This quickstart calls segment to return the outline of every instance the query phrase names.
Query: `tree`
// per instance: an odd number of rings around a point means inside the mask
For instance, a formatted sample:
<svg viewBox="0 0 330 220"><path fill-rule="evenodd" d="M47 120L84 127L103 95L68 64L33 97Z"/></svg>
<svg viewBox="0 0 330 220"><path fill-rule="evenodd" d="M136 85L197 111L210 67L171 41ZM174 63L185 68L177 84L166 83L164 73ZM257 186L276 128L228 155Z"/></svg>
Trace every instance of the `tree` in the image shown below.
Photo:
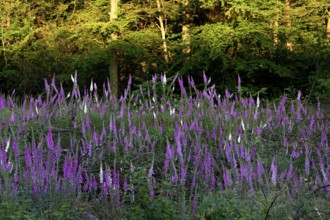
<svg viewBox="0 0 330 220"><path fill-rule="evenodd" d="M110 55L110 60L109 69L110 79L111 91L114 97L118 97L118 68L119 64L118 61L118 57L119 55L117 50L113 50ZM118 0L111 0L111 11L109 12L110 18L110 22L115 22L118 18ZM113 41L117 40L118 36L119 35L115 32L114 31L111 35L111 40Z"/></svg>

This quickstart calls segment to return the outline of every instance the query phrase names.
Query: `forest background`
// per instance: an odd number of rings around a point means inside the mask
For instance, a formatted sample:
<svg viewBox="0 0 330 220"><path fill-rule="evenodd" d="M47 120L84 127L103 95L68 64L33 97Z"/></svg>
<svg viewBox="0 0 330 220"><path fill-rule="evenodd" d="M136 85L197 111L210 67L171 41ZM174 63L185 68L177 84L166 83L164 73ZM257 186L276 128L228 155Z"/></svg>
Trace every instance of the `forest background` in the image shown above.
<svg viewBox="0 0 330 220"><path fill-rule="evenodd" d="M330 2L325 0L141 0L24 0L1 0L0 5L0 23L1 27L0 38L0 93L10 93L14 88L18 95L39 94L44 91L44 79L50 79L55 74L58 81L63 83L64 88L72 88L70 75L77 71L80 85L89 85L91 79L100 87L109 77L113 94L121 94L130 74L133 79L133 85L145 84L155 74L165 73L168 78L175 75L192 76L197 84L202 81L203 71L210 77L220 93L226 89L234 91L237 84L237 74L242 78L242 93L274 98L284 93L295 96L298 90L302 91L305 98L309 100L326 100L330 93Z"/></svg>

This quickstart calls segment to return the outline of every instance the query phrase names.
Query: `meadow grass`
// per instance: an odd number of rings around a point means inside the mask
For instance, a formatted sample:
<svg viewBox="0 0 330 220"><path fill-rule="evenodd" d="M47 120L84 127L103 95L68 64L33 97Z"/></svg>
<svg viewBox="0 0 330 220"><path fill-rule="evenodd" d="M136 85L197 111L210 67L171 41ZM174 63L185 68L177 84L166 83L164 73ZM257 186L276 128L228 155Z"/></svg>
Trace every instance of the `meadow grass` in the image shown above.
<svg viewBox="0 0 330 220"><path fill-rule="evenodd" d="M101 92L94 83L88 88L79 88L76 75L72 76L73 88L67 95L54 79L50 82L45 81L45 96L27 98L19 104L13 96L0 96L0 219L230 219L330 219L329 196L330 191L329 138L329 123L319 104L313 109L305 106L300 91L295 99L289 99L285 94L276 104L254 97L242 97L240 79L237 93L224 92L221 96L204 74L204 89L198 90L192 78L183 79L178 77L167 79L165 75L155 75L148 85L131 92L131 78L123 96L117 99L111 95L109 82L103 84Z"/></svg>

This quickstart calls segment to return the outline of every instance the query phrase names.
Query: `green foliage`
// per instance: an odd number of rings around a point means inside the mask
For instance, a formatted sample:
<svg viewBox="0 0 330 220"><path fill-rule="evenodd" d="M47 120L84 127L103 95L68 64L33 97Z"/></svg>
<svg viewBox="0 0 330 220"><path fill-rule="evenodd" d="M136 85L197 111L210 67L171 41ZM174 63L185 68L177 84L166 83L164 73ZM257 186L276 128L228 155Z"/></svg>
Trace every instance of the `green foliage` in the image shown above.
<svg viewBox="0 0 330 220"><path fill-rule="evenodd" d="M78 70L82 83L87 84L92 77L96 83L103 82L109 75L110 57L114 50L118 53L119 61L120 88L124 88L128 74L132 75L138 85L156 73L166 72L170 77L178 73L182 75L194 75L198 82L202 81L201 73L204 69L220 90L235 88L237 73L244 79L247 92L255 93L263 88L267 88L267 97L273 98L290 89L303 91L312 100L325 99L330 92L328 56L329 58L329 40L325 35L329 6L327 1L306 0L292 1L286 6L285 1L239 0L226 0L162 1L162 7L160 12L156 1L146 2L127 0L120 3L119 17L115 21L109 22L110 2L105 0L52 2L31 1L0 2L3 9L0 14L1 26L0 84L3 92L7 93L15 88L23 94L41 92L43 83L42 78L49 78L54 74L63 81L64 88L68 88L69 75ZM168 48L169 62L164 61L163 43L158 16L162 13L166 30L165 39ZM189 53L184 53L183 49L187 46L183 41L182 27L189 24ZM293 44L292 49L288 48L287 43ZM118 39L113 41L114 33Z"/></svg>
<svg viewBox="0 0 330 220"><path fill-rule="evenodd" d="M30 194L25 195L21 194L18 196L13 196L9 195L5 196L1 196L0 201L0 219L27 219L25 220L34 219L78 219L82 217L82 214L86 207L83 207L83 204L75 204L74 199L70 198L70 196L61 195L57 195L53 194L48 197L44 197L41 201L35 198Z"/></svg>

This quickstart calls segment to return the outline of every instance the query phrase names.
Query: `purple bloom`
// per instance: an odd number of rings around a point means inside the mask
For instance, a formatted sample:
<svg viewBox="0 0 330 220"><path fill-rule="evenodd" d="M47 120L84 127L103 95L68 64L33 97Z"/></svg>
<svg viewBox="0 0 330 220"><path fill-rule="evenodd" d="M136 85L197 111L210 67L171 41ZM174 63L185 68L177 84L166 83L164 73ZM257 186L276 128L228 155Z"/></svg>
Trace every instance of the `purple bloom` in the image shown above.
<svg viewBox="0 0 330 220"><path fill-rule="evenodd" d="M287 146L288 142L287 143L287 138L288 137L284 136L283 141L283 146Z"/></svg>
<svg viewBox="0 0 330 220"><path fill-rule="evenodd" d="M17 141L14 139L13 138L12 147L15 157L15 160L18 161L19 155L19 147Z"/></svg>
<svg viewBox="0 0 330 220"><path fill-rule="evenodd" d="M257 129L257 135L260 136L261 136L262 132L262 128L258 126Z"/></svg>
<svg viewBox="0 0 330 220"><path fill-rule="evenodd" d="M224 185L227 186L231 186L233 184L231 176L230 170L225 170L227 169L223 170L223 175Z"/></svg>
<svg viewBox="0 0 330 220"><path fill-rule="evenodd" d="M3 147L1 152L0 159L0 160L2 164L3 170L4 171L8 170L7 169L7 156L6 152L4 148Z"/></svg>
<svg viewBox="0 0 330 220"><path fill-rule="evenodd" d="M169 159L167 155L166 155L164 163L164 167L166 174L168 172L169 166Z"/></svg>
<svg viewBox="0 0 330 220"><path fill-rule="evenodd" d="M314 131L315 120L313 115L311 115L310 120L310 126L309 124L310 131Z"/></svg>
<svg viewBox="0 0 330 220"><path fill-rule="evenodd" d="M230 98L234 95L232 94L231 94L226 88L225 92L225 96L226 98Z"/></svg>
<svg viewBox="0 0 330 220"><path fill-rule="evenodd" d="M308 156L306 153L305 162L305 173L308 177L310 173L310 162L308 158Z"/></svg>
<svg viewBox="0 0 330 220"><path fill-rule="evenodd" d="M72 161L71 157L67 156L65 159L63 167L63 175L64 179L70 179L68 178L72 177L73 173L72 175Z"/></svg>
<svg viewBox="0 0 330 220"><path fill-rule="evenodd" d="M97 146L99 145L99 141L98 136L95 130L94 131L93 135L93 139L96 147Z"/></svg>
<svg viewBox="0 0 330 220"><path fill-rule="evenodd" d="M106 183L108 188L111 188L112 186L112 180L110 174L110 170L108 169L106 169L105 178Z"/></svg>
<svg viewBox="0 0 330 220"><path fill-rule="evenodd" d="M52 136L52 131L50 126L48 129L47 138L46 136L47 147L51 150L55 149L54 148L54 142Z"/></svg>
<svg viewBox="0 0 330 220"><path fill-rule="evenodd" d="M214 172L212 172L211 177L211 185L212 189L214 189L216 185L216 181L215 177Z"/></svg>
<svg viewBox="0 0 330 220"><path fill-rule="evenodd" d="M293 168L293 164L291 160L290 162L289 169L287 175L287 179L286 177L287 181L291 181L290 180L292 174Z"/></svg>
<svg viewBox="0 0 330 220"><path fill-rule="evenodd" d="M300 90L298 91L297 100L300 100L301 98L301 96L302 94Z"/></svg>
<svg viewBox="0 0 330 220"><path fill-rule="evenodd" d="M271 174L272 172L271 180L274 185L276 185L277 177L278 168L278 164L276 160L274 160L271 166Z"/></svg>
<svg viewBox="0 0 330 220"><path fill-rule="evenodd" d="M204 84L206 84L208 80L207 79L205 72L203 70L203 78Z"/></svg>
<svg viewBox="0 0 330 220"><path fill-rule="evenodd" d="M280 176L280 180L281 182L284 181L284 180L287 176L287 171L285 170L281 172Z"/></svg>
<svg viewBox="0 0 330 220"><path fill-rule="evenodd" d="M261 182L261 177L264 172L265 172L264 169L263 164L262 166L262 161L259 159L257 163L257 171L258 181Z"/></svg>
<svg viewBox="0 0 330 220"><path fill-rule="evenodd" d="M243 178L244 176L247 180L248 175L246 166L243 164L241 164L240 167L240 172Z"/></svg>
<svg viewBox="0 0 330 220"><path fill-rule="evenodd" d="M104 124L103 126L99 140L101 141L99 142L102 142L104 137L105 137L106 133L106 131L104 127Z"/></svg>
<svg viewBox="0 0 330 220"><path fill-rule="evenodd" d="M88 114L86 114L86 125L89 131L91 129L90 122Z"/></svg>
<svg viewBox="0 0 330 220"><path fill-rule="evenodd" d="M197 204L198 200L197 202L198 198L197 190L196 189L195 195L193 201L193 207L192 211L193 215L196 215L197 213Z"/></svg>
<svg viewBox="0 0 330 220"><path fill-rule="evenodd" d="M235 158L235 155L233 155L233 160L232 158L233 164L233 166L236 170L237 166L237 162Z"/></svg>
<svg viewBox="0 0 330 220"><path fill-rule="evenodd" d="M183 183L184 183L186 175L186 170L183 163L181 165L181 177L180 182Z"/></svg>

